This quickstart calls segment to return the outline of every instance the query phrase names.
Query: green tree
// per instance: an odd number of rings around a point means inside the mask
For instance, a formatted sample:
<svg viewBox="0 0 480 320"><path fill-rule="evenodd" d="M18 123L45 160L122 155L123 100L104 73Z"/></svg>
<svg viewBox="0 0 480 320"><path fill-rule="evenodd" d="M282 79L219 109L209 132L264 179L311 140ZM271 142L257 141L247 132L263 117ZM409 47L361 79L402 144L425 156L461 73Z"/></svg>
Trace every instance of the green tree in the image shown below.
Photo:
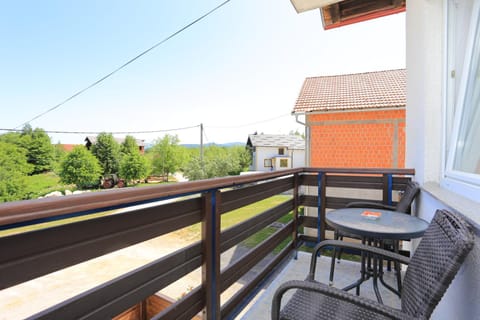
<svg viewBox="0 0 480 320"><path fill-rule="evenodd" d="M97 158L103 170L102 171L103 174L111 174L118 173L119 169L120 153L120 146L115 140L112 134L104 133L100 133L97 137L97 141L92 147L92 151L93 155Z"/></svg>
<svg viewBox="0 0 480 320"><path fill-rule="evenodd" d="M133 136L127 135L125 139L121 145L120 148L121 153L125 155L126 154L132 154L137 153L137 155L139 151L139 147L137 143L135 138Z"/></svg>
<svg viewBox="0 0 480 320"><path fill-rule="evenodd" d="M190 180L191 181L197 180L206 179L207 177L206 173L199 157L194 155L186 165L183 171L184 176Z"/></svg>
<svg viewBox="0 0 480 320"><path fill-rule="evenodd" d="M77 146L69 153L65 157L61 164L61 169L59 174L63 183L70 184L75 184L80 189L85 189L98 186L100 177L102 173L102 168L97 158L83 146Z"/></svg>
<svg viewBox="0 0 480 320"><path fill-rule="evenodd" d="M129 182L141 180L145 179L148 175L149 171L149 166L146 158L139 154L138 150L133 153L130 153L123 156L120 165L120 172L119 170L120 177L124 179Z"/></svg>
<svg viewBox="0 0 480 320"><path fill-rule="evenodd" d="M21 133L8 133L0 136L0 141L11 143L26 150L26 156L28 163L33 164L33 169L32 174L42 173L53 169L55 162L55 150L51 142L50 138L43 129L37 128L33 130L30 125L25 125Z"/></svg>
<svg viewBox="0 0 480 320"><path fill-rule="evenodd" d="M150 153L152 164L152 170L154 173L163 175L164 177L168 179L169 174L174 173L178 170L183 163L185 154L183 148L179 146L179 139L177 135L171 135L167 134L161 139L157 139L151 149Z"/></svg>
<svg viewBox="0 0 480 320"><path fill-rule="evenodd" d="M34 169L33 174L41 173L52 170L53 168L55 157L55 151L54 147L51 143L50 137L46 133L43 129L37 128L32 131L29 131L29 138L24 137L24 141L28 141L25 145L27 152L27 161L34 165Z"/></svg>
<svg viewBox="0 0 480 320"><path fill-rule="evenodd" d="M33 166L26 161L26 151L22 148L14 144L0 141L0 202L4 202L25 199L27 196L27 187L26 176L33 170Z"/></svg>

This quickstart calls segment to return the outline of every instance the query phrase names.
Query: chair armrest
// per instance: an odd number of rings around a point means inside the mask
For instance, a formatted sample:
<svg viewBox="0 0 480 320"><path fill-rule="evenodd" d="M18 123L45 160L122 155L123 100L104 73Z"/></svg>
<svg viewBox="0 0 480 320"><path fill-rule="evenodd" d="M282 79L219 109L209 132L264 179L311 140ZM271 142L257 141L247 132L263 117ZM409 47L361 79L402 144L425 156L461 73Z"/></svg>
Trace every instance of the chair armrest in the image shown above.
<svg viewBox="0 0 480 320"><path fill-rule="evenodd" d="M353 202L347 203L345 207L350 208L373 208L390 210L394 211L395 209L395 207L393 206L375 202L363 201L355 201L357 202Z"/></svg>
<svg viewBox="0 0 480 320"><path fill-rule="evenodd" d="M325 240L316 245L312 254L311 262L310 267L310 271L307 279L314 280L316 265L317 257L321 251L328 247L342 248L358 250L362 252L372 254L393 260L395 260L403 264L409 264L410 260L409 258L391 251L385 250L380 248L357 243L346 242L338 240Z"/></svg>
<svg viewBox="0 0 480 320"><path fill-rule="evenodd" d="M378 303L376 301L368 299L364 297L353 295L347 292L334 287L331 287L321 283L310 281L291 280L284 283L276 290L272 302L272 307L271 312L272 320L276 320L279 319L280 313L281 301L283 296L288 290L295 289L300 289L321 294L343 301L354 304L360 307L377 313L383 317L380 318L403 319L412 319L412 317L404 313L400 310Z"/></svg>

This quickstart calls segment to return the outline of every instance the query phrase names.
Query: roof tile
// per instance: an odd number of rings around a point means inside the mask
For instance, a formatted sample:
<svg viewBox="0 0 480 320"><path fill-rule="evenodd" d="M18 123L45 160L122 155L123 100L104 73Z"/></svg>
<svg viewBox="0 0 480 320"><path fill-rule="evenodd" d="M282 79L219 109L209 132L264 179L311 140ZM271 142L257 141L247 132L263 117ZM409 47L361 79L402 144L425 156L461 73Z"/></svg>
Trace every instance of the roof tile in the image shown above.
<svg viewBox="0 0 480 320"><path fill-rule="evenodd" d="M359 109L369 109L384 108L405 107L406 103L406 69L400 69L354 74L312 77L306 78L294 108L293 113L300 113L316 111L329 111Z"/></svg>

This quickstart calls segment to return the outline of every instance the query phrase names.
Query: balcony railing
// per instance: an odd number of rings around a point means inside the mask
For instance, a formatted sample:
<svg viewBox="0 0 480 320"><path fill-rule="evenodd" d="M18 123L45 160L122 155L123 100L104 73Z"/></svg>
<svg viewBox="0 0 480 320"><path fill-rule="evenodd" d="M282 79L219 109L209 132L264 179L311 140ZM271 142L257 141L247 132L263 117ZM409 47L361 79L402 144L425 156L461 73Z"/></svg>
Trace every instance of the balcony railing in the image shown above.
<svg viewBox="0 0 480 320"><path fill-rule="evenodd" d="M195 224L201 223L201 240L36 314L33 318L48 319L98 319L111 318L145 299L196 269L202 268L201 284L168 308L155 316L154 319L191 319L202 311L205 319L232 318L253 294L259 284L290 256L302 241L318 241L326 235L324 219L327 209L339 208L351 201L361 200L348 190L375 190L380 194L379 201L389 204L395 201L392 191L404 189L406 183L414 173L414 169L342 169L300 168L275 172L139 188L129 188L71 196L8 203L0 205L0 229L8 229L50 221L89 215L107 210L132 207L131 211L89 219L7 236L0 237L0 290L4 289L79 263ZM267 227L291 211L292 219L242 257L224 269L220 268L220 254ZM220 224L222 215L230 211L288 191L292 196L284 202L230 228L221 231ZM287 238L290 242L251 280L240 289L225 303L221 304L220 294L239 279L282 243ZM302 226L317 230L316 235L303 235L298 232ZM314 215L299 215L299 207L313 207ZM339 196L330 190L347 190L344 196Z"/></svg>

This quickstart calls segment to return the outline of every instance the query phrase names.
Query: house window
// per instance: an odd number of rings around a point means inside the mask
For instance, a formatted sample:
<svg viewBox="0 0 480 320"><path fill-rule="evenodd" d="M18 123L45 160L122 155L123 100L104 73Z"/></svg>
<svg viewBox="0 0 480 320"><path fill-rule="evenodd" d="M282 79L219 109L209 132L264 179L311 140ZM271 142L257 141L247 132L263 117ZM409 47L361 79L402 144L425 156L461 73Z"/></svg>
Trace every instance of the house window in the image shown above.
<svg viewBox="0 0 480 320"><path fill-rule="evenodd" d="M273 167L272 164L272 159L264 159L264 167L269 167L269 168Z"/></svg>
<svg viewBox="0 0 480 320"><path fill-rule="evenodd" d="M473 13L471 19L469 34L465 51L465 57L458 94L454 108L454 112L450 113L453 118L452 131L449 142L444 183L444 185L466 196L478 200L480 193L480 62L480 21L479 17L480 9L480 5L477 1L474 6ZM454 46L455 44L449 42L449 46ZM449 28L453 27L449 24Z"/></svg>
<svg viewBox="0 0 480 320"><path fill-rule="evenodd" d="M280 159L280 167L283 168L288 168L288 159Z"/></svg>
<svg viewBox="0 0 480 320"><path fill-rule="evenodd" d="M278 151L279 156L280 155L284 155L285 153L285 149L283 148L279 148Z"/></svg>

